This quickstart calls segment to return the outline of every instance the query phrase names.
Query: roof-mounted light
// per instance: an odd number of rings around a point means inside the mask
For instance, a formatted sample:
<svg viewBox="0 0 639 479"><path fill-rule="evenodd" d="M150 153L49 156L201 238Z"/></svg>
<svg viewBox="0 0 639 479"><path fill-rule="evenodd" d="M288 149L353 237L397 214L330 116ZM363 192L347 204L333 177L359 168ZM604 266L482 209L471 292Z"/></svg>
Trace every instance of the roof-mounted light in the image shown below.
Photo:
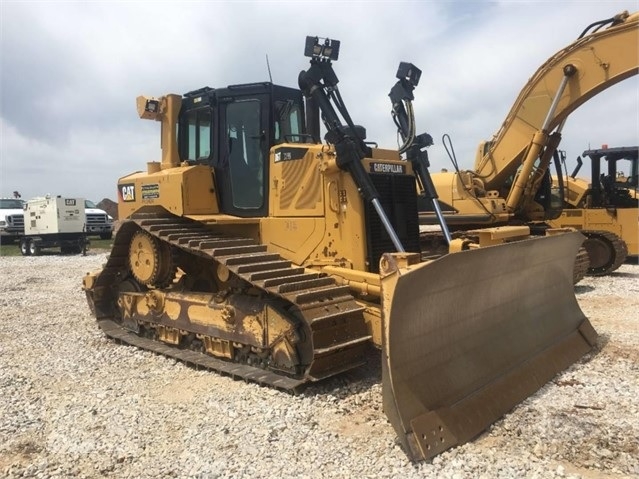
<svg viewBox="0 0 639 479"><path fill-rule="evenodd" d="M329 60L337 61L339 54L340 41L327 38L306 36L305 50L304 55L322 61L331 61Z"/></svg>
<svg viewBox="0 0 639 479"><path fill-rule="evenodd" d="M158 98L142 96L140 96L136 99L138 114L141 119L161 120L161 116L162 98Z"/></svg>

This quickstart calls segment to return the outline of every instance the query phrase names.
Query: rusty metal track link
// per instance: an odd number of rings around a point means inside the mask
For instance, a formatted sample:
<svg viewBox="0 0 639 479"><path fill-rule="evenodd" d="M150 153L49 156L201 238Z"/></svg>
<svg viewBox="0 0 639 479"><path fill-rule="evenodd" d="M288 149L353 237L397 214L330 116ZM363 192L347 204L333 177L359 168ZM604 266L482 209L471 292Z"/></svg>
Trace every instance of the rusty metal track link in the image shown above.
<svg viewBox="0 0 639 479"><path fill-rule="evenodd" d="M194 367L212 370L229 376L235 379L239 378L290 392L299 392L303 387L306 381L280 375L267 370L248 365L225 361L191 350L175 348L157 341L139 336L123 328L115 322L110 320L98 320L99 326L105 334L114 340L175 359Z"/></svg>

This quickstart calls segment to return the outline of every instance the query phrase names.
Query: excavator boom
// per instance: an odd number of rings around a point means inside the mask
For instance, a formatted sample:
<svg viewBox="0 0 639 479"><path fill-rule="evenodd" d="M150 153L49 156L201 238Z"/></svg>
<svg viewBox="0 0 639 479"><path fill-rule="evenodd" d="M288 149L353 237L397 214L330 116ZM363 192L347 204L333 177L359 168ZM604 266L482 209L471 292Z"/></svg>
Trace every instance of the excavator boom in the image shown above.
<svg viewBox="0 0 639 479"><path fill-rule="evenodd" d="M529 226L533 235L544 235L555 225L564 208L562 197L553 192L550 168L553 161L557 172L557 184L561 190L564 185L558 153L562 130L571 113L581 105L612 86L639 73L639 11L631 14L625 11L613 17L593 23L584 30L577 40L557 52L541 65L522 89L501 126L491 140L479 144L473 170L459 170L455 161L455 171L431 174L443 211L443 216L456 237L466 237L469 230L485 227ZM586 248L581 248L575 259L574 276L575 283L582 279L589 269L588 263L593 260ZM420 225L434 225L440 218L429 208L424 206L420 212ZM442 241L437 233L425 232L423 237L430 250L436 251Z"/></svg>
<svg viewBox="0 0 639 479"><path fill-rule="evenodd" d="M485 225L505 225L514 219L526 222L539 222L559 216L562 203L553 203L550 189L549 168L561 140L561 130L573 111L601 92L639 72L639 12L631 14L624 12L607 20L597 22L598 28L591 32L587 29L580 38L556 53L540 66L522 89L498 131L490 140L479 143L473 169L431 174L441 202L445 207L445 219L458 230ZM426 211L419 217L422 224L434 224L436 219Z"/></svg>
<svg viewBox="0 0 639 479"><path fill-rule="evenodd" d="M483 180L487 190L499 190L501 186L519 168L534 135L539 131L552 132L579 106L613 85L638 73L639 69L639 12L631 15L625 12L611 19L611 26L580 38L548 59L535 73L523 88L499 130L478 154L474 170ZM564 78L568 79L566 87L557 95ZM556 100L555 108L550 108Z"/></svg>

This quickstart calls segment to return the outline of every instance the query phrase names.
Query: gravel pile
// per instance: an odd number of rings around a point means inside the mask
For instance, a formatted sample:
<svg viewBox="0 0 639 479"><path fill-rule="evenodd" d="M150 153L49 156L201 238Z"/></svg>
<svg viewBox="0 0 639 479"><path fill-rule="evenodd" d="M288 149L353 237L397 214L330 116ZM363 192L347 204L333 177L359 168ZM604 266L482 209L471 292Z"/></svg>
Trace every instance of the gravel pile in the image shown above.
<svg viewBox="0 0 639 479"><path fill-rule="evenodd" d="M379 354L372 351L368 367L325 382L295 396L202 371L197 371L169 359L107 340L91 318L80 284L82 275L101 266L107 255L90 251L87 256L0 257L0 476L5 477L387 477L499 478L524 477L563 477L610 478L639 476L639 266L627 264L610 277L586 278L576 288L579 303L600 335L598 349L555 379L475 441L442 454L429 463L411 464L397 444L393 430L382 412Z"/></svg>

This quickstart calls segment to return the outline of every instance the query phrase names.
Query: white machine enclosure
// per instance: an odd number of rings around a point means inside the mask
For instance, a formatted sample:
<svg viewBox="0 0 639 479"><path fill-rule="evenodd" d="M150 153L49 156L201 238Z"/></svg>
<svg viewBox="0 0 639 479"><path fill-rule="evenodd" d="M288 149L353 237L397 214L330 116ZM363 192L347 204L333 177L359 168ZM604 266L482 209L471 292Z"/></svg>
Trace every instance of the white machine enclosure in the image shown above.
<svg viewBox="0 0 639 479"><path fill-rule="evenodd" d="M86 228L85 200L81 198L52 197L35 198L28 201L25 207L24 218L25 235L43 235L67 233L84 233Z"/></svg>

